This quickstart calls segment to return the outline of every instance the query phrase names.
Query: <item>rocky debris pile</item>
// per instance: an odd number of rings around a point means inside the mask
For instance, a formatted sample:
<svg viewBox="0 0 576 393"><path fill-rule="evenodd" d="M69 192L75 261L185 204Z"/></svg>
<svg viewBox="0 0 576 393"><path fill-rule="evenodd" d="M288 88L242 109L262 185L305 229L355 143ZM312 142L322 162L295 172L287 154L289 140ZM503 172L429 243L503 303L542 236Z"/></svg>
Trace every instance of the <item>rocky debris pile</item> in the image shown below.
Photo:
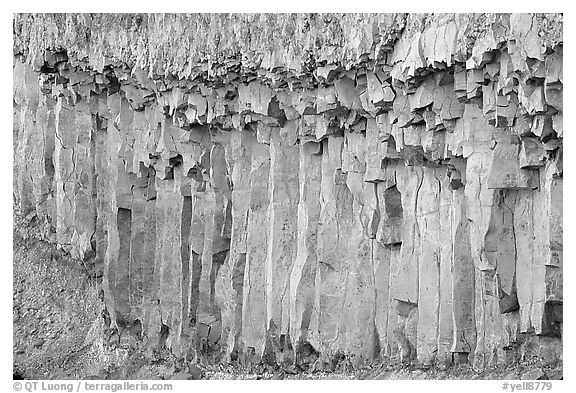
<svg viewBox="0 0 576 393"><path fill-rule="evenodd" d="M14 88L16 148L15 188L18 205L55 229L54 242L102 275L105 301L115 342L131 345L140 341L147 351L167 347L176 357L192 362L291 365L307 370L331 371L343 362L355 368L379 358L395 363L439 364L469 362L477 369L515 362L527 351L546 359L560 360L562 327L563 44L561 15L396 15L376 16L278 16L286 38L293 23L301 30L294 44L266 46L259 41L228 51L228 41L218 48L219 33L210 34L204 49L186 26L205 26L206 32L267 25L267 16L258 21L221 16L137 16L20 15L15 18ZM335 42L318 45L318 37L332 37ZM67 23L86 17L82 24Z"/></svg>
<svg viewBox="0 0 576 393"><path fill-rule="evenodd" d="M36 224L36 217L30 214L25 217L16 215L14 225L13 323L14 371L27 379L66 378L81 378L86 369L90 369L98 359L90 359L88 350L99 341L99 318L104 306L98 295L98 288L95 282L86 276L83 266L76 263L52 245L40 239L45 235Z"/></svg>
<svg viewBox="0 0 576 393"><path fill-rule="evenodd" d="M225 368L215 369L209 369L206 373L207 379L230 380L327 380L411 380L417 379L434 380L472 380L476 379L516 381L523 380L563 380L562 362L557 363L543 367L536 367L528 362L490 367L480 371L467 364L455 364L448 366L441 366L427 367L414 364L399 366L377 361L358 369L346 370L337 370L333 372L315 371L301 371L295 372L285 369L254 372L257 370L248 370L230 366Z"/></svg>

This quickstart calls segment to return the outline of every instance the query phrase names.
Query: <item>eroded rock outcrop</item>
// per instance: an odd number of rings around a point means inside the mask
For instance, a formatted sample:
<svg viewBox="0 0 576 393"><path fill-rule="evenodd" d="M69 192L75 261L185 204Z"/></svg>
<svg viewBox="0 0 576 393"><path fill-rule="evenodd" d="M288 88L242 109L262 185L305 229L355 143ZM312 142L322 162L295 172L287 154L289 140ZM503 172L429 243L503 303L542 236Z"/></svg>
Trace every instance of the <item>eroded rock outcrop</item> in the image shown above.
<svg viewBox="0 0 576 393"><path fill-rule="evenodd" d="M15 195L20 208L33 211L54 228L53 242L102 272L104 295L113 328L131 332L151 348L165 344L178 356L205 361L294 363L330 370L339 359L347 359L355 366L378 358L427 364L469 361L479 368L514 360L514 346L525 340L541 340L540 349L561 358L562 310L562 137L562 15L416 15L15 15L14 79Z"/></svg>

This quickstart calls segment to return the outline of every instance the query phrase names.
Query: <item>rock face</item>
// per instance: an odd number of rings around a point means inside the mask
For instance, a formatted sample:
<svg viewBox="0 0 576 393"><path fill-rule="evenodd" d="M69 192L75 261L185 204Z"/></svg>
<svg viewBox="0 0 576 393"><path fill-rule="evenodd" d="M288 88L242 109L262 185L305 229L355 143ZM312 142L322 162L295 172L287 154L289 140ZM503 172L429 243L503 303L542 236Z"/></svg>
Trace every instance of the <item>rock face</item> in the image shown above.
<svg viewBox="0 0 576 393"><path fill-rule="evenodd" d="M149 348L166 345L176 356L205 361L293 364L329 369L337 359L349 359L354 367L381 357L394 362L447 363L465 360L480 368L513 361L513 347L527 335L542 336L542 351L555 347L562 337L562 259L563 108L562 16L553 14L407 15L22 15L14 16L14 195L21 210L32 210L55 229L52 240L76 258L102 270L104 295L113 328L138 334Z"/></svg>

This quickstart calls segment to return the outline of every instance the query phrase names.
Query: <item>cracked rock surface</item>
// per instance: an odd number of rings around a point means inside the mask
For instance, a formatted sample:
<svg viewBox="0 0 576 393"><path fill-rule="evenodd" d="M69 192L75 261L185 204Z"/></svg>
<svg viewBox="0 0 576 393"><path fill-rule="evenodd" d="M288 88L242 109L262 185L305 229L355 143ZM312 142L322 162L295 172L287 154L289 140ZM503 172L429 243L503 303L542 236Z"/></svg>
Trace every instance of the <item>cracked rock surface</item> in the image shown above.
<svg viewBox="0 0 576 393"><path fill-rule="evenodd" d="M247 15L18 14L14 16L14 194L19 210L33 213L46 228L46 239L86 266L100 280L110 333L148 350L168 349L175 358L202 364L235 363L250 367L262 364L328 372L344 366L357 370L371 363L435 365L467 362L477 370L514 363L530 353L552 362L562 360L563 254L563 58L562 15L553 14L303 14ZM30 341L31 348L51 344Z"/></svg>

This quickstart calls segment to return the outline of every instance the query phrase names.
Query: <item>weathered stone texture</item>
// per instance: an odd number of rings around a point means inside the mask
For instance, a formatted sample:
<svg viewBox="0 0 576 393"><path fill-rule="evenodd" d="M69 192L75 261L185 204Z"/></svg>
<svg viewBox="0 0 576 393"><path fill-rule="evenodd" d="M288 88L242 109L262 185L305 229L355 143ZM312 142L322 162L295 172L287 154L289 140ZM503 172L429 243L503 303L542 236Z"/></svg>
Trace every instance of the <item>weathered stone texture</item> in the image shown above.
<svg viewBox="0 0 576 393"><path fill-rule="evenodd" d="M541 14L425 15L279 15L123 15L19 15L15 16L14 105L14 193L19 209L31 211L54 228L48 238L100 273L112 327L132 332L140 325L146 347L168 346L176 356L203 361L292 364L329 371L344 359L355 367L380 357L392 362L447 363L466 360L480 368L506 363L523 336L536 335L543 355L557 357L562 332L563 276L563 73L562 16ZM79 26L89 30L92 43L85 42Z"/></svg>

